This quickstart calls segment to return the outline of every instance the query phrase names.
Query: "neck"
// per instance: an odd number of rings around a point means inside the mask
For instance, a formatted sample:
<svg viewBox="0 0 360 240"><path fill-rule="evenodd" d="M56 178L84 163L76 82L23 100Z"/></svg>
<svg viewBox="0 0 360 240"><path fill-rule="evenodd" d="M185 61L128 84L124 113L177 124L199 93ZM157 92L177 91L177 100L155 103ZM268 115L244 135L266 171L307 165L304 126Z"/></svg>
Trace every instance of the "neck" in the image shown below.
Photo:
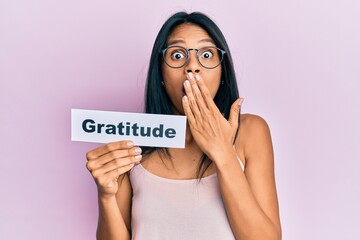
<svg viewBox="0 0 360 240"><path fill-rule="evenodd" d="M181 149L175 148L177 149L172 148L170 151L173 156L181 155L189 153L195 157L196 158L202 154L202 152L200 148L198 146L192 134L188 122L186 127L185 144L185 148Z"/></svg>

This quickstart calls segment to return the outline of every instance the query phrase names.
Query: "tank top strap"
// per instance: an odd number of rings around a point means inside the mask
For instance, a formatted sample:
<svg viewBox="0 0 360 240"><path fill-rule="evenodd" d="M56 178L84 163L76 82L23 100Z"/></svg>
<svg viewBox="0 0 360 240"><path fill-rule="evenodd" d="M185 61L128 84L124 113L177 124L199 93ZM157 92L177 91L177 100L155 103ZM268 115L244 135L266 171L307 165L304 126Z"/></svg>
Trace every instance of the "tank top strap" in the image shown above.
<svg viewBox="0 0 360 240"><path fill-rule="evenodd" d="M235 145L233 145L233 147L236 153L236 156L238 160L243 171L245 171L245 165L244 164L238 155L236 151Z"/></svg>

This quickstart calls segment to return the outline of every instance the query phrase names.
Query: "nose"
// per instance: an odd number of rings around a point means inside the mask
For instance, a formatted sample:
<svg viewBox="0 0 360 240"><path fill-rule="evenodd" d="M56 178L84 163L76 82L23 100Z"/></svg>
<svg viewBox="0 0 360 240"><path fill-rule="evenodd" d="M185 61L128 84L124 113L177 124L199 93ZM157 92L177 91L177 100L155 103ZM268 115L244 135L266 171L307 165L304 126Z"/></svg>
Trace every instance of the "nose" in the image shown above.
<svg viewBox="0 0 360 240"><path fill-rule="evenodd" d="M199 73L201 67L197 59L197 55L196 57L197 51L193 50L195 51L189 51L189 60L188 62L185 66L185 73L191 72L195 73Z"/></svg>

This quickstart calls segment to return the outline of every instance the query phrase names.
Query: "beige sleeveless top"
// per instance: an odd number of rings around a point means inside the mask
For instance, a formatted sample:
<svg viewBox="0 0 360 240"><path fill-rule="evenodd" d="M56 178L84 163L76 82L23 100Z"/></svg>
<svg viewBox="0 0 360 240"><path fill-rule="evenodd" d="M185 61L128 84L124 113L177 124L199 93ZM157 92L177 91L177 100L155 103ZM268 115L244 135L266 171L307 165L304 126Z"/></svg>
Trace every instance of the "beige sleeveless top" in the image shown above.
<svg viewBox="0 0 360 240"><path fill-rule="evenodd" d="M231 240L235 239L230 226L222 199L216 173L206 177L202 178L200 182L196 179L186 180L167 179L153 174L145 169L141 164L137 164L130 172L130 179L133 190L132 209L132 240ZM244 165L239 158L240 163L244 171Z"/></svg>

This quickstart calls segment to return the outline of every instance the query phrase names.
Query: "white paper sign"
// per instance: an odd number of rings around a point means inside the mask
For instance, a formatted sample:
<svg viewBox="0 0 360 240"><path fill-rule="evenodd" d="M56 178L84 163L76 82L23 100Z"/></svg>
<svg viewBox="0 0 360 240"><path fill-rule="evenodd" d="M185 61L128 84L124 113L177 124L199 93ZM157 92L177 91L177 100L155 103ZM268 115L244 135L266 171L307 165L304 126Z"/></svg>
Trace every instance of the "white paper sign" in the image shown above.
<svg viewBox="0 0 360 240"><path fill-rule="evenodd" d="M112 142L122 140L132 140L135 145L142 146L185 148L186 116L172 115L148 114L105 111L92 110L72 109L71 112L71 135L72 141L78 141L104 143Z"/></svg>

